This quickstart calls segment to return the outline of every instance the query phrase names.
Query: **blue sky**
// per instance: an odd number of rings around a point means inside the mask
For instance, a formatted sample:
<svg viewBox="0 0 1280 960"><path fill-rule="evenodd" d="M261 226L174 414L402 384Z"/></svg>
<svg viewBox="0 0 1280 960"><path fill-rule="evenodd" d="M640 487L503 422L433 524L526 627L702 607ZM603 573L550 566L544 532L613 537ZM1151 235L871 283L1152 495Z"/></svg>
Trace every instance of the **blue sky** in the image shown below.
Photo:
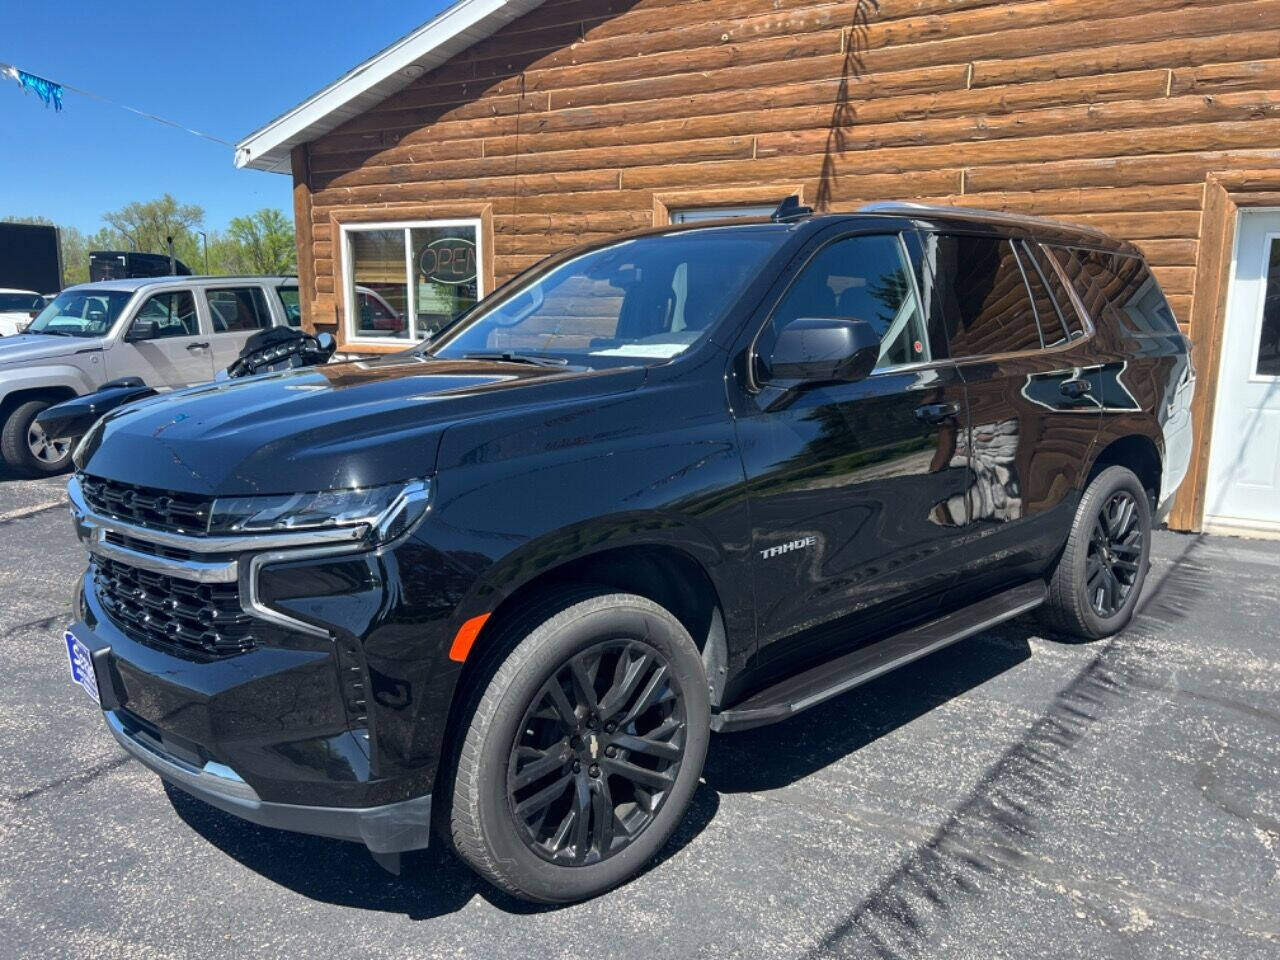
<svg viewBox="0 0 1280 960"><path fill-rule="evenodd" d="M448 6L443 0L413 3L366 0L291 2L275 0L223 0L195 3L88 2L26 3L5 3L4 28L0 33L0 62L171 119L234 143ZM268 205L293 214L289 176L234 169L233 150L68 91L62 113L56 113L9 79L0 77L0 215L43 215L89 233L101 227L101 213L166 193L206 208L206 228L223 229L230 218Z"/></svg>

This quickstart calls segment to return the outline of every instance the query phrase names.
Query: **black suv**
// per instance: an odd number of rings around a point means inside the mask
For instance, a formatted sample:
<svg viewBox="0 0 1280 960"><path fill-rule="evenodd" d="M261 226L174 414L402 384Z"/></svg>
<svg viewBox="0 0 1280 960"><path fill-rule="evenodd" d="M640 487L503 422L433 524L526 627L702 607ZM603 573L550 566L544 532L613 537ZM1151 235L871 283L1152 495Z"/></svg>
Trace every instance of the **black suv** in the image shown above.
<svg viewBox="0 0 1280 960"><path fill-rule="evenodd" d="M1120 631L1131 618L1147 570L1151 531L1187 468L1192 370L1187 342L1138 250L1093 231L1035 219L956 209L881 204L850 215L813 216L792 206L769 219L660 229L566 252L517 277L430 341L399 355L199 387L137 403L101 419L79 448L70 489L75 528L91 554L66 640L74 677L100 700L110 731L130 753L182 790L256 823L362 842L390 870L437 830L473 868L502 888L535 901L588 898L636 874L667 840L696 788L711 734L776 722L945 645L1037 607L1055 629L1091 639Z"/></svg>

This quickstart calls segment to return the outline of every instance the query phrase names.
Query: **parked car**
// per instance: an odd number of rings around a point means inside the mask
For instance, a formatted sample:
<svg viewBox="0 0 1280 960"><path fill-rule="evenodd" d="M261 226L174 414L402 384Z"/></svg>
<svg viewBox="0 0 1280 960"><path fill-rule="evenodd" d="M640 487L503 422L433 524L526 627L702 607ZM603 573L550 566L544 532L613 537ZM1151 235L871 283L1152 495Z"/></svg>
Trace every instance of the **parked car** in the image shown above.
<svg viewBox="0 0 1280 960"><path fill-rule="evenodd" d="M1095 231L1002 214L896 205L819 218L793 206L766 220L670 227L570 251L531 270L427 343L398 355L204 387L132 405L99 421L79 448L70 493L76 530L91 556L65 637L74 677L101 704L109 730L127 751L176 787L251 822L362 842L385 867L429 843L433 821L464 860L499 888L533 901L562 902L593 896L637 874L667 841L697 788L711 734L777 722L971 634L1037 608L1056 629L1087 639L1117 633L1131 620L1146 573L1153 529L1186 472L1193 373L1188 345L1138 250Z"/></svg>
<svg viewBox="0 0 1280 960"><path fill-rule="evenodd" d="M0 337L14 336L23 331L30 322L46 304L46 299L35 291L0 288Z"/></svg>
<svg viewBox="0 0 1280 960"><path fill-rule="evenodd" d="M92 392L106 382L127 377L140 377L149 387L172 388L208 381L237 357L247 338L260 329L287 323L281 295L298 282L292 277L184 277L109 281L69 287L42 308L21 334L0 339L0 455L11 470L30 477L64 472L71 464L71 444L49 438L34 419L48 405Z"/></svg>

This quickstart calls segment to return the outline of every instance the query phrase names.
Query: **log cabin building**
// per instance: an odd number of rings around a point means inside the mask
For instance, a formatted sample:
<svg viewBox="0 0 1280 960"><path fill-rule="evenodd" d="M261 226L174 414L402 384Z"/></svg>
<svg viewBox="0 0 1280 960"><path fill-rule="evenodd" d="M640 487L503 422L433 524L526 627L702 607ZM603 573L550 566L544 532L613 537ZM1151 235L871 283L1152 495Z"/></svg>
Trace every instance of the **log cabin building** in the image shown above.
<svg viewBox="0 0 1280 960"><path fill-rule="evenodd" d="M849 211L875 199L915 200L1041 214L1096 226L1142 247L1193 345L1199 375L1194 417L1197 446L1170 525L1186 530L1243 526L1280 533L1280 241L1280 137L1280 0L472 0L463 0L240 142L236 163L293 177L303 324L334 332L346 351L373 353L401 348L521 270L566 246L644 227L716 216L766 213L790 194L823 211Z"/></svg>

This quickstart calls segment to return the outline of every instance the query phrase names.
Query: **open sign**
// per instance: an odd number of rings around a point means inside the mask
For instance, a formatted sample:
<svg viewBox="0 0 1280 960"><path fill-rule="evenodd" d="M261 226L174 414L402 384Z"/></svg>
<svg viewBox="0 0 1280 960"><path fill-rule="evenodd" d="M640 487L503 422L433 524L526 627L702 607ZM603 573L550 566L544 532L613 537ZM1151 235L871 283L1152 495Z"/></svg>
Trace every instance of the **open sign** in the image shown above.
<svg viewBox="0 0 1280 960"><path fill-rule="evenodd" d="M420 272L430 281L452 285L460 285L474 280L476 276L476 247L474 242L458 237L446 237L429 242L420 255Z"/></svg>

